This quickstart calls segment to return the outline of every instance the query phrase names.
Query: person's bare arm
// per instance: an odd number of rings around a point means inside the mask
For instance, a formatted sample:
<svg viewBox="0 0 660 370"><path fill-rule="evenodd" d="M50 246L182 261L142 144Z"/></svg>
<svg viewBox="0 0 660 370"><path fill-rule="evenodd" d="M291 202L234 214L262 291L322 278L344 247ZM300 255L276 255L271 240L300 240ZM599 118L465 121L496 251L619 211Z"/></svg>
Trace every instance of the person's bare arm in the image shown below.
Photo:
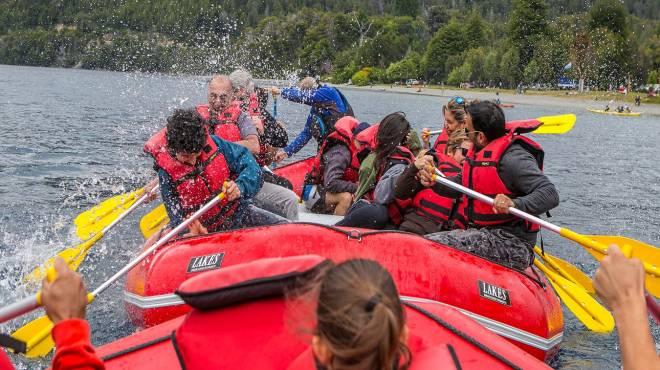
<svg viewBox="0 0 660 370"><path fill-rule="evenodd" d="M612 311L619 336L623 368L627 370L660 369L660 359L656 353L654 342L649 329L648 316L644 295L644 271L640 261L635 259L629 259L624 256L616 245L611 245L608 250L608 255L602 260L601 264L594 277L594 287L598 295L606 306Z"/></svg>
<svg viewBox="0 0 660 370"><path fill-rule="evenodd" d="M244 140L236 141L235 143L239 145L241 145L247 148L250 152L254 154L258 154L260 151L260 147L258 137L255 135L250 135L246 137L245 136Z"/></svg>

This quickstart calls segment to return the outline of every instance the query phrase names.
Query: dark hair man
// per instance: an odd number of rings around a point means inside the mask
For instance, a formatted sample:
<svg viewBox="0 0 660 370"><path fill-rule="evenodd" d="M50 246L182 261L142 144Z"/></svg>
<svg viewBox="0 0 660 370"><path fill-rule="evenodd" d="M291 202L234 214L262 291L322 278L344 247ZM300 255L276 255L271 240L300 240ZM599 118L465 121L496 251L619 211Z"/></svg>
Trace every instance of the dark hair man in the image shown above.
<svg viewBox="0 0 660 370"><path fill-rule="evenodd" d="M544 153L540 145L528 138L519 134L525 131L518 127L505 125L505 117L501 108L488 100L468 105L466 125L468 138L473 142L473 151L469 154L464 163L461 177L451 179L484 194L496 194L494 207L467 197L433 181L432 173L426 169L433 165L432 158L428 157L429 165L418 172L423 185L430 186L440 195L466 198L462 202L463 211L469 222L469 229L427 234L428 238L481 256L507 266L522 270L532 264L534 256L533 249L539 228L508 213L508 207L514 207L534 215L540 215L557 206L559 202L559 196L554 186L542 172L542 166Z"/></svg>
<svg viewBox="0 0 660 370"><path fill-rule="evenodd" d="M175 226L182 222L185 217L194 212L220 192L225 191L225 201L211 209L199 218L198 222L191 224L191 232L201 233L245 227L282 223L286 220L251 204L248 200L258 192L262 183L261 171L251 153L244 147L224 140L214 135L208 134L199 115L192 110L176 110L168 119L167 127L159 132L147 141L143 150L153 156L160 183L161 195L170 219L170 226Z"/></svg>

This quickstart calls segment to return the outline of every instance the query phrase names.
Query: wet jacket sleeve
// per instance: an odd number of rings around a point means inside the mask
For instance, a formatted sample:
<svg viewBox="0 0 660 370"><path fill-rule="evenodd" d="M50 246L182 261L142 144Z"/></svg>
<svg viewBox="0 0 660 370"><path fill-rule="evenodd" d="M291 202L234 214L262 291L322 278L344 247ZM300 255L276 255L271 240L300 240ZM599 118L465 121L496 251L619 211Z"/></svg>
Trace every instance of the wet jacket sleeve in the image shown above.
<svg viewBox="0 0 660 370"><path fill-rule="evenodd" d="M282 150L290 157L301 149L309 142L312 137L311 130L311 126L313 122L313 117L311 113L310 113L305 124L304 128L292 142Z"/></svg>
<svg viewBox="0 0 660 370"><path fill-rule="evenodd" d="M240 136L241 140L245 140L248 136L253 135L258 136L258 132L252 120L248 115L243 112L240 113L237 124L240 132Z"/></svg>
<svg viewBox="0 0 660 370"><path fill-rule="evenodd" d="M263 136L265 143L274 147L281 148L286 146L288 142L288 135L284 127L281 126L277 121L267 110L264 109L260 111L264 121L264 134Z"/></svg>
<svg viewBox="0 0 660 370"><path fill-rule="evenodd" d="M261 189L263 182L261 169L248 149L242 146L224 140L214 135L211 136L218 147L218 149L224 156L230 170L232 174L237 175L235 181L241 192L241 197L245 199L252 198Z"/></svg>
<svg viewBox="0 0 660 370"><path fill-rule="evenodd" d="M382 175L377 184L374 191L374 202L383 205L387 205L395 199L395 184L398 178L405 170L407 166L406 164L396 164L392 166Z"/></svg>
<svg viewBox="0 0 660 370"><path fill-rule="evenodd" d="M413 197L417 192L421 191L424 187L416 176L419 170L414 164L410 164L398 178L396 182L394 187L395 197L402 200L408 199Z"/></svg>
<svg viewBox="0 0 660 370"><path fill-rule="evenodd" d="M171 227L175 227L184 221L185 215L180 204L178 196L176 193L174 185L170 177L163 169L159 169L158 174L160 187L161 197L165 206L170 221L169 226Z"/></svg>
<svg viewBox="0 0 660 370"><path fill-rule="evenodd" d="M535 215L539 215L556 207L559 203L559 196L555 187L540 169L534 157L529 152L519 145L514 144L502 156L499 170L499 174L507 188L518 194L524 194L513 199L516 208L528 213Z"/></svg>
<svg viewBox="0 0 660 370"><path fill-rule="evenodd" d="M325 85L316 89L306 90L300 90L299 88L295 87L286 88L282 89L281 94L283 98L291 101L308 105L311 105L328 102L334 102L337 106L338 110L342 112L345 111L345 107L341 98L335 88Z"/></svg>
<svg viewBox="0 0 660 370"><path fill-rule="evenodd" d="M78 319L71 319L58 322L54 327L52 331L52 335L57 349L54 357L52 361L52 370L96 370L105 369L104 364L97 356L92 345L91 346L89 325L86 320Z"/></svg>
<svg viewBox="0 0 660 370"><path fill-rule="evenodd" d="M343 112L346 108L341 98L338 93L333 87L323 86L317 89L307 90L301 90L296 87L284 88L281 93L282 98L295 102L311 105L327 102L335 102L339 111ZM296 153L309 142L312 137L311 132L311 126L313 123L313 117L316 113L316 109L312 106L303 130L284 150L287 155L291 156Z"/></svg>
<svg viewBox="0 0 660 370"><path fill-rule="evenodd" d="M340 193L344 192L355 193L357 189L357 183L341 180L345 171L350 165L352 159L350 150L345 145L334 145L323 155L324 169L323 180L324 178L323 186L325 191L336 193Z"/></svg>

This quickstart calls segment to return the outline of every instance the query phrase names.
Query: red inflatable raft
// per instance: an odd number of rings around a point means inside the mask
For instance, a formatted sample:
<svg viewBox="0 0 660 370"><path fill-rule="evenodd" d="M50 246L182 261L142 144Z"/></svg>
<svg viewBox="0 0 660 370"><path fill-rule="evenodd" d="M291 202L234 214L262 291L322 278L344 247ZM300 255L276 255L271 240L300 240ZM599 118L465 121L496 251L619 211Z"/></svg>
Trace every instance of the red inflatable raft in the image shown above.
<svg viewBox="0 0 660 370"><path fill-rule="evenodd" d="M307 255L280 259L270 258L202 273L182 284L176 293L195 308L188 314L98 348L97 352L104 359L106 369L188 369L231 369L248 367L254 369L316 369L312 352L309 347L310 337L302 334L312 328L297 327L298 323L311 321L309 317L300 317L301 310L296 310L282 298L296 283L311 277L324 262L323 257ZM404 298L409 335L408 344L412 354L411 369L549 369L545 364L507 342L447 305L426 300ZM416 281L425 290L430 281L423 279ZM391 271L400 276L400 272Z"/></svg>
<svg viewBox="0 0 660 370"><path fill-rule="evenodd" d="M216 270L262 258L316 254L338 261L356 257L370 258L378 261L391 272L402 295L418 300L440 302L455 307L493 331L510 340L538 358L546 360L555 353L563 336L563 321L560 303L546 280L530 268L522 273L409 233L390 231L357 231L313 224L296 223L209 234L198 237L182 239L164 246L132 270L128 275L124 297L129 317L138 326L149 327L182 315L191 309L173 292L182 282L205 271Z"/></svg>

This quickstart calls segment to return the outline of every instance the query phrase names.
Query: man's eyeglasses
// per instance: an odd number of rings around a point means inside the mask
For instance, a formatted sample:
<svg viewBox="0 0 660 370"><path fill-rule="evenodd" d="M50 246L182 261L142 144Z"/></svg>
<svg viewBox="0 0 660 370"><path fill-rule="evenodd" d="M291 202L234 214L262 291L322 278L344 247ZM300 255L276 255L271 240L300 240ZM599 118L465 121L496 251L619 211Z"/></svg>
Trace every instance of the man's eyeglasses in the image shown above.
<svg viewBox="0 0 660 370"><path fill-rule="evenodd" d="M473 134L478 133L483 131L476 130L474 131L466 131L465 133L469 138L471 134Z"/></svg>

